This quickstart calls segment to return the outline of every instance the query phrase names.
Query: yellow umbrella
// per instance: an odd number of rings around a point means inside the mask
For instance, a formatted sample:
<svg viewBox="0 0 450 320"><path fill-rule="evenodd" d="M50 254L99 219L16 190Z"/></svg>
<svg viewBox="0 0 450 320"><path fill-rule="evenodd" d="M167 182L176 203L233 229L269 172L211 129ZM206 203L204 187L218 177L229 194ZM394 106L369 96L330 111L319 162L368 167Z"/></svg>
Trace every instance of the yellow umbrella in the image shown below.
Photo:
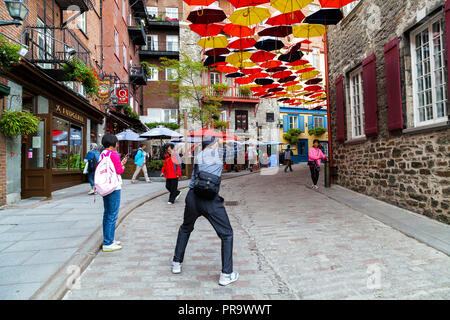
<svg viewBox="0 0 450 320"><path fill-rule="evenodd" d="M240 64L251 57L252 53L247 51L239 51L241 52L236 52L231 54L226 57L226 62L227 62L235 66L240 67L239 64Z"/></svg>
<svg viewBox="0 0 450 320"><path fill-rule="evenodd" d="M310 68L313 66L309 64L304 64L306 65L292 66L288 68L291 70L301 70L305 69Z"/></svg>
<svg viewBox="0 0 450 320"><path fill-rule="evenodd" d="M294 37L301 38L308 38L321 36L326 33L326 28L324 25L318 24L299 24L301 25L297 25L293 26L293 33Z"/></svg>
<svg viewBox="0 0 450 320"><path fill-rule="evenodd" d="M301 85L291 85L293 86L288 86L286 89L286 91L295 91L300 90L304 87Z"/></svg>
<svg viewBox="0 0 450 320"><path fill-rule="evenodd" d="M320 72L315 70L314 71L306 72L299 75L299 77L303 80L308 80L313 78L320 74Z"/></svg>
<svg viewBox="0 0 450 320"><path fill-rule="evenodd" d="M229 17L230 22L235 25L248 26L257 24L265 20L271 16L269 9L262 7L248 7L240 9L233 12Z"/></svg>
<svg viewBox="0 0 450 320"><path fill-rule="evenodd" d="M224 48L228 45L228 41L226 36L216 36L212 37L206 37L202 38L198 41L198 45L204 48Z"/></svg>
<svg viewBox="0 0 450 320"><path fill-rule="evenodd" d="M305 7L309 4L313 2L313 0L271 0L271 6L277 9L283 13L287 13L295 11L300 10Z"/></svg>

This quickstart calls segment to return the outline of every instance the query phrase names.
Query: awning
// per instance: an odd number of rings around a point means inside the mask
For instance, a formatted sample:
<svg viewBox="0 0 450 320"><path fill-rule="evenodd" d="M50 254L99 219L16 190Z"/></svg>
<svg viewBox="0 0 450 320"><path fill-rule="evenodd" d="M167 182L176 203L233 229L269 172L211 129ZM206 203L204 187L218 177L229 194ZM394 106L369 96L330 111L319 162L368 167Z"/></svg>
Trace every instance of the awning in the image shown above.
<svg viewBox="0 0 450 320"><path fill-rule="evenodd" d="M10 87L2 84L0 84L0 97L8 96L10 92Z"/></svg>

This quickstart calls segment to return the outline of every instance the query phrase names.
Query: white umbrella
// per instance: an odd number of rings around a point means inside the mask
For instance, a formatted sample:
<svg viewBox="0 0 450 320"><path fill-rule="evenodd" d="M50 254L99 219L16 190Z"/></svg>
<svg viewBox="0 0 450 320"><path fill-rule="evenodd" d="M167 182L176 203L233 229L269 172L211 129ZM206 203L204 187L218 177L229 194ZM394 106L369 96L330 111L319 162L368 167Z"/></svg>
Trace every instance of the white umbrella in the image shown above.
<svg viewBox="0 0 450 320"><path fill-rule="evenodd" d="M249 144L258 145L264 144L264 143L255 139L250 139L246 141L245 140L245 144Z"/></svg>
<svg viewBox="0 0 450 320"><path fill-rule="evenodd" d="M117 137L119 141L143 141L148 140L140 137L139 134L129 129L126 129L126 130L120 133L116 134L116 138Z"/></svg>
<svg viewBox="0 0 450 320"><path fill-rule="evenodd" d="M154 128L140 135L142 137L165 139L184 136L183 135L175 131L169 129L163 126L159 126L159 127Z"/></svg>
<svg viewBox="0 0 450 320"><path fill-rule="evenodd" d="M277 141L268 141L270 142L265 142L261 144L270 145L281 145L284 143Z"/></svg>

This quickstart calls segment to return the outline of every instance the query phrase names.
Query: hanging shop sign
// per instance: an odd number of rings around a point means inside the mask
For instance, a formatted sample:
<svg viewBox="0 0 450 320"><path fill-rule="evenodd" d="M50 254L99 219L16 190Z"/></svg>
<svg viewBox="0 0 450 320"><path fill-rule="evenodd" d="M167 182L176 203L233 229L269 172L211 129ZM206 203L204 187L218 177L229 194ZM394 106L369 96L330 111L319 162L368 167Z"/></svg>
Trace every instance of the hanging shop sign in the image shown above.
<svg viewBox="0 0 450 320"><path fill-rule="evenodd" d="M81 115L75 112L71 111L71 110L59 105L56 105L55 110L56 113L60 114L69 118L77 121L83 123L85 122L85 118Z"/></svg>
<svg viewBox="0 0 450 320"><path fill-rule="evenodd" d="M129 90L127 89L117 89L116 92L116 94L118 98L118 104L121 105L129 105Z"/></svg>
<svg viewBox="0 0 450 320"><path fill-rule="evenodd" d="M97 95L100 100L100 103L103 104L108 104L110 103L111 91L112 91L111 88L112 87L110 79L105 79L100 82Z"/></svg>

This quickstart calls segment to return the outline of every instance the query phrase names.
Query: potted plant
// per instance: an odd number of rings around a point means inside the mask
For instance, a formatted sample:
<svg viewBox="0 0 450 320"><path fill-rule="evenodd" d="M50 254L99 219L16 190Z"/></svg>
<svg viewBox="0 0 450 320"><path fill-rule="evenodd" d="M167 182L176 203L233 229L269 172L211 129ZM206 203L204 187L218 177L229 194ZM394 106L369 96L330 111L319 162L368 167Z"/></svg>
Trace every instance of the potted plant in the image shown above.
<svg viewBox="0 0 450 320"><path fill-rule="evenodd" d="M223 121L215 120L214 121L213 125L215 129L226 130L228 126L228 123Z"/></svg>
<svg viewBox="0 0 450 320"><path fill-rule="evenodd" d="M291 145L296 145L298 141L298 136L303 132L299 129L290 129L288 132L283 135L283 138L288 141Z"/></svg>
<svg viewBox="0 0 450 320"><path fill-rule="evenodd" d="M81 59L75 59L70 62L63 64L63 68L66 73L68 81L78 81L82 83L85 88L88 95L92 96L98 93L99 83L100 85L100 79L96 71L87 66Z"/></svg>
<svg viewBox="0 0 450 320"><path fill-rule="evenodd" d="M10 70L14 66L18 65L23 57L19 53L21 46L17 44L9 42L5 37L0 35L0 70Z"/></svg>
<svg viewBox="0 0 450 320"><path fill-rule="evenodd" d="M213 88L216 94L220 95L224 95L223 94L229 87L228 85L220 83L217 83L213 85Z"/></svg>
<svg viewBox="0 0 450 320"><path fill-rule="evenodd" d="M327 130L325 128L321 127L315 127L317 128L308 130L308 134L311 136L315 135L316 136L320 136L324 134Z"/></svg>
<svg viewBox="0 0 450 320"><path fill-rule="evenodd" d="M247 97L250 96L251 92L251 89L247 86L241 86L240 85L239 90L240 95Z"/></svg>
<svg viewBox="0 0 450 320"><path fill-rule="evenodd" d="M16 137L20 135L25 136L35 133L39 124L41 120L29 112L24 111L10 110L4 110L0 122L0 129L6 137Z"/></svg>
<svg viewBox="0 0 450 320"><path fill-rule="evenodd" d="M156 177L160 176L160 173L162 169L164 162L164 160L151 160L150 162L149 160L148 166L149 176Z"/></svg>

